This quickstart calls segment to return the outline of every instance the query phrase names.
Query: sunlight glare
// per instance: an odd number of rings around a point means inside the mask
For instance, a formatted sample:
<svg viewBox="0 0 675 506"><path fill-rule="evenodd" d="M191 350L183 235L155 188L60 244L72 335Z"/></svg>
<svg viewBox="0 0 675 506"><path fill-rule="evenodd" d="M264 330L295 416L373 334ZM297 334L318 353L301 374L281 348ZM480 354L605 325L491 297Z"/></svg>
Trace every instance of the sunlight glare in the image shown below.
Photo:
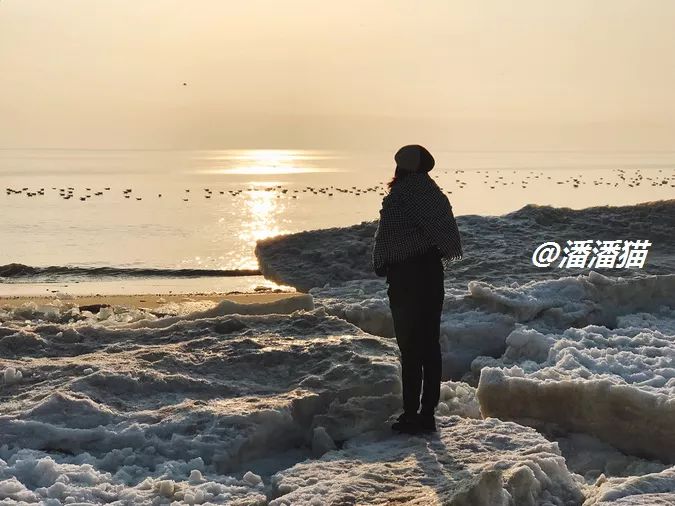
<svg viewBox="0 0 675 506"><path fill-rule="evenodd" d="M279 227L279 217L285 212L285 206L271 193L254 190L244 192L245 198L242 226L239 236L245 243L252 244L259 240L274 236L288 233ZM256 264L250 268L257 268Z"/></svg>
<svg viewBox="0 0 675 506"><path fill-rule="evenodd" d="M261 149L257 150L246 150L228 158L235 163L235 166L230 168L218 169L211 171L219 174L264 175L297 174L319 172L323 171L316 167L307 166L307 163L314 159L305 152L292 150L280 150Z"/></svg>

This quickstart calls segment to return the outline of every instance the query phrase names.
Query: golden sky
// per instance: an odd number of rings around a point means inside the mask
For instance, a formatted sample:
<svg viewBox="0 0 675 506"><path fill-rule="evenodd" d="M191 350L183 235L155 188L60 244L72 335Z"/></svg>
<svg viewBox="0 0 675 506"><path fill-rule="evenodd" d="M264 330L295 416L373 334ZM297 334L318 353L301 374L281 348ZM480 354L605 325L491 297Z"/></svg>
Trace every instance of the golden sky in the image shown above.
<svg viewBox="0 0 675 506"><path fill-rule="evenodd" d="M0 148L31 147L111 148L364 148L397 145L403 142L428 142L451 149L675 149L675 0L427 0L421 1L363 0L0 0Z"/></svg>

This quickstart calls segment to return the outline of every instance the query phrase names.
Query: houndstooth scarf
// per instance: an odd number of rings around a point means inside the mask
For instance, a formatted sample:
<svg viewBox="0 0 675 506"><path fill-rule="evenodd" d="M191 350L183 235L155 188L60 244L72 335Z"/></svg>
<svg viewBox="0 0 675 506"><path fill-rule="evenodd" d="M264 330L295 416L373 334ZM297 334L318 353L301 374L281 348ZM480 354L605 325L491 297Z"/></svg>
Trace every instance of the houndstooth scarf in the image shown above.
<svg viewBox="0 0 675 506"><path fill-rule="evenodd" d="M461 259L463 254L460 235L449 200L427 172L410 174L404 177L393 185L389 194L383 198L379 222L375 236L372 260L373 268L378 275L383 275L388 264L398 263L413 255L422 253L433 246L437 246L442 256L443 269L447 269L452 259Z"/></svg>

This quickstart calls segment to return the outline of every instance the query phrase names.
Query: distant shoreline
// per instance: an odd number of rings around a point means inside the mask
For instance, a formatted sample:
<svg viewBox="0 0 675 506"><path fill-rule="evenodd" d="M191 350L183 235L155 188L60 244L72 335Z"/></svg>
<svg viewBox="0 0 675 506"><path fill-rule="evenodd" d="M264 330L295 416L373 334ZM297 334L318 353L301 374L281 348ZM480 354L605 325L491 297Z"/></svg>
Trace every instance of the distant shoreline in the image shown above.
<svg viewBox="0 0 675 506"><path fill-rule="evenodd" d="M249 294L293 292L296 288L277 284L261 276L232 276L218 277L203 277L165 278L156 277L142 278L94 279L79 281L74 280L55 282L0 282L0 299L18 297L32 298L100 296L104 297L121 295L130 296L141 294L155 294L159 296L171 296L185 294Z"/></svg>

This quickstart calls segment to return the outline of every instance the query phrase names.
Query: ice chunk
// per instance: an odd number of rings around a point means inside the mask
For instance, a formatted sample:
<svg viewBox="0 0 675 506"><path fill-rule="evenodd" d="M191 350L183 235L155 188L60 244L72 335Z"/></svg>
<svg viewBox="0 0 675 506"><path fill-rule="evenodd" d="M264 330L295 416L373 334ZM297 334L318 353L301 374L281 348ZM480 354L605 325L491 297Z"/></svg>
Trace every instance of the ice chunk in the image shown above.
<svg viewBox="0 0 675 506"><path fill-rule="evenodd" d="M476 397L476 389L463 382L448 381L441 384L440 399L439 405L437 411L437 415L444 416L457 415L472 418L481 418L478 401Z"/></svg>
<svg viewBox="0 0 675 506"><path fill-rule="evenodd" d="M169 497L173 496L175 488L175 484L174 484L173 480L160 480L157 484L159 494L164 496Z"/></svg>
<svg viewBox="0 0 675 506"><path fill-rule="evenodd" d="M496 287L484 282L469 282L469 288L472 299L479 303L483 308L513 315L519 322L527 322L536 318L542 328L565 328L596 323L614 326L618 316L644 310L654 310L665 304L670 304L675 290L675 274L629 278L610 278L597 275L565 277L554 280L531 282L514 289L509 287Z"/></svg>
<svg viewBox="0 0 675 506"><path fill-rule="evenodd" d="M251 485L256 486L262 483L262 480L260 476L250 471L248 471L244 474L243 479L244 481Z"/></svg>
<svg viewBox="0 0 675 506"><path fill-rule="evenodd" d="M670 505L675 504L675 466L662 471L638 476L614 478L600 482L596 487L590 490L588 499L584 502L584 506L637 506Z"/></svg>
<svg viewBox="0 0 675 506"><path fill-rule="evenodd" d="M314 428L313 432L312 445L312 452L315 457L319 457L325 453L332 450L336 449L336 446L333 440L324 427L319 426Z"/></svg>
<svg viewBox="0 0 675 506"><path fill-rule="evenodd" d="M192 483L197 483L202 482L204 478L203 478L202 474L199 470L195 469L194 469L190 471L189 481Z"/></svg>
<svg viewBox="0 0 675 506"><path fill-rule="evenodd" d="M213 307L203 311L198 311L183 315L158 319L154 317L150 318L137 318L129 323L128 328L165 328L177 323L189 320L197 320L209 318L214 318L227 315L257 315L290 314L297 312L311 311L315 309L313 298L310 294L300 294L268 302L254 303L240 303L228 300L224 300Z"/></svg>
<svg viewBox="0 0 675 506"><path fill-rule="evenodd" d="M3 373L4 383L8 385L12 384L17 383L22 379L23 375L21 371L12 367L7 367Z"/></svg>
<svg viewBox="0 0 675 506"><path fill-rule="evenodd" d="M556 339L552 334L547 337L556 342L551 346L547 360L539 364L524 361L526 372L520 367L508 367L510 361L505 361L505 367L487 367L481 370L477 394L482 415L517 420L533 419L545 422L553 422L572 431L590 433L628 453L662 459L668 462L675 462L675 436L671 428L675 423L675 340L656 331L637 329L610 330L604 327L590 326L581 329L569 329ZM506 352L505 357L519 354Z"/></svg>

